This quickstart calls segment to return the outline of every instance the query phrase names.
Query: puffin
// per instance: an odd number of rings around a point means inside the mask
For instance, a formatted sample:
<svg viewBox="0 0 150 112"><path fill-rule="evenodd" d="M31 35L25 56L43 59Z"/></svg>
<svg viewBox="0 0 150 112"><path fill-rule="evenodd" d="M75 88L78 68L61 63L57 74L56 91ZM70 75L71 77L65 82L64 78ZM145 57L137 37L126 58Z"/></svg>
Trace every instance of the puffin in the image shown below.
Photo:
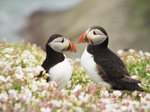
<svg viewBox="0 0 150 112"><path fill-rule="evenodd" d="M52 81L56 81L59 85L59 89L61 89L65 88L71 77L72 72L72 68L71 65L66 57L66 56L62 53L66 51L71 52L76 52L76 48L72 41L71 41L63 36L59 34L53 34L48 40L46 44L46 57L42 65L42 66L45 70L40 72L40 74L36 77L42 77L44 73L44 72L49 74L49 76L46 80L46 82Z"/></svg>
<svg viewBox="0 0 150 112"><path fill-rule="evenodd" d="M102 87L106 87L106 89L110 91L114 90L118 90L137 91L146 91L137 84L142 82L139 80L133 79L129 73L125 65L121 59L113 52L108 48L109 37L105 29L100 26L92 26L92 27L88 29L79 37L78 42L79 43L88 43L88 44L83 53L81 57L81 64L83 68L89 77L95 82L102 85Z"/></svg>

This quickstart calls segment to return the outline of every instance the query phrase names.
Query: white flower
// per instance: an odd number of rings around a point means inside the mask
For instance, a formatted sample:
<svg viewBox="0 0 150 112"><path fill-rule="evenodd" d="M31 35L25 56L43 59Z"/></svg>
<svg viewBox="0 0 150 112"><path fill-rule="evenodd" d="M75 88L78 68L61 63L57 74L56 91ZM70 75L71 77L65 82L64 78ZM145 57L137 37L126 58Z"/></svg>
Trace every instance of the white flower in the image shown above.
<svg viewBox="0 0 150 112"><path fill-rule="evenodd" d="M56 90L56 89L58 86L58 85L55 81L51 81L49 82L51 89Z"/></svg>
<svg viewBox="0 0 150 112"><path fill-rule="evenodd" d="M14 48L5 48L3 51L3 53L12 53L14 50Z"/></svg>
<svg viewBox="0 0 150 112"><path fill-rule="evenodd" d="M25 89L23 88L25 92L24 92L26 96L31 97L32 96L32 92L27 88Z"/></svg>
<svg viewBox="0 0 150 112"><path fill-rule="evenodd" d="M33 70L33 68L29 67L27 67L23 70L26 72L31 73Z"/></svg>
<svg viewBox="0 0 150 112"><path fill-rule="evenodd" d="M81 92L80 96L79 94L79 99L84 102L87 103L90 96L87 94L83 92Z"/></svg>
<svg viewBox="0 0 150 112"><path fill-rule="evenodd" d="M34 77L33 73L27 73L27 76L31 78L35 78Z"/></svg>
<svg viewBox="0 0 150 112"><path fill-rule="evenodd" d="M41 81L40 87L44 89L47 89L49 87L49 83L46 82L46 80L42 82Z"/></svg>
<svg viewBox="0 0 150 112"><path fill-rule="evenodd" d="M108 104L110 104L110 102L111 102L109 98L101 98L101 102Z"/></svg>
<svg viewBox="0 0 150 112"><path fill-rule="evenodd" d="M26 50L22 53L21 58L26 59L24 58L28 58L29 54L30 56L31 54L29 50Z"/></svg>
<svg viewBox="0 0 150 112"><path fill-rule="evenodd" d="M16 78L18 79L22 79L24 76L21 74L15 74Z"/></svg>
<svg viewBox="0 0 150 112"><path fill-rule="evenodd" d="M7 54L5 54L6 59L7 58L10 58L11 56Z"/></svg>
<svg viewBox="0 0 150 112"><path fill-rule="evenodd" d="M17 91L13 89L9 89L11 90L8 90L8 93L13 95L16 100L18 100L17 93Z"/></svg>
<svg viewBox="0 0 150 112"><path fill-rule="evenodd" d="M7 82L6 78L4 76L0 75L0 81L5 82Z"/></svg>
<svg viewBox="0 0 150 112"><path fill-rule="evenodd" d="M132 101L132 105L137 108L141 105L140 104L138 101Z"/></svg>
<svg viewBox="0 0 150 112"><path fill-rule="evenodd" d="M6 62L0 61L0 68L4 68L7 64Z"/></svg>
<svg viewBox="0 0 150 112"><path fill-rule="evenodd" d="M36 66L36 70L41 71L43 71L45 69L41 66Z"/></svg>
<svg viewBox="0 0 150 112"><path fill-rule="evenodd" d="M144 108L148 109L146 108L150 109L150 94L145 94L147 95L143 98L141 98L142 109L143 108Z"/></svg>
<svg viewBox="0 0 150 112"><path fill-rule="evenodd" d="M104 107L106 107L106 110L104 111L112 112L116 112L118 107L118 104L108 104Z"/></svg>
<svg viewBox="0 0 150 112"><path fill-rule="evenodd" d="M75 94L71 94L69 97L73 100L77 101L78 99Z"/></svg>
<svg viewBox="0 0 150 112"><path fill-rule="evenodd" d="M23 59L23 63L26 63L30 61L27 59Z"/></svg>
<svg viewBox="0 0 150 112"><path fill-rule="evenodd" d="M43 90L41 94L43 98L44 97L46 96L46 92L48 91L44 90Z"/></svg>
<svg viewBox="0 0 150 112"><path fill-rule="evenodd" d="M61 108L62 101L61 100L57 101L59 100L51 100L50 102L54 105L59 108L60 106Z"/></svg>
<svg viewBox="0 0 150 112"><path fill-rule="evenodd" d="M116 52L120 55L123 55L121 54L125 51L121 50L119 50Z"/></svg>
<svg viewBox="0 0 150 112"><path fill-rule="evenodd" d="M71 108L72 104L73 103L68 102L65 98L65 100L63 100L63 105L70 106Z"/></svg>
<svg viewBox="0 0 150 112"><path fill-rule="evenodd" d="M2 93L0 95L0 100L4 102L7 102L8 98L8 96L6 92Z"/></svg>
<svg viewBox="0 0 150 112"><path fill-rule="evenodd" d="M122 101L122 105L126 105L130 102L126 99L123 99Z"/></svg>
<svg viewBox="0 0 150 112"><path fill-rule="evenodd" d="M17 73L23 75L22 67L21 66L17 66L16 69L15 73Z"/></svg>
<svg viewBox="0 0 150 112"><path fill-rule="evenodd" d="M130 77L134 78L132 79L136 79L138 77L135 75Z"/></svg>
<svg viewBox="0 0 150 112"><path fill-rule="evenodd" d="M7 91L9 92L7 93L17 95L17 91L13 89L11 89Z"/></svg>
<svg viewBox="0 0 150 112"><path fill-rule="evenodd" d="M122 95L122 92L118 90L114 90L116 91L113 91L113 95L117 97L118 97Z"/></svg>
<svg viewBox="0 0 150 112"><path fill-rule="evenodd" d="M128 107L126 106L121 106L120 110L121 108L121 111L127 111Z"/></svg>
<svg viewBox="0 0 150 112"><path fill-rule="evenodd" d="M136 60L135 59L133 56L129 55L128 57L127 55L127 62L131 62Z"/></svg>
<svg viewBox="0 0 150 112"><path fill-rule="evenodd" d="M80 58L76 58L76 61L79 62L80 62Z"/></svg>
<svg viewBox="0 0 150 112"><path fill-rule="evenodd" d="M75 93L82 88L82 86L78 84L79 85L76 85L74 89L73 88L72 93Z"/></svg>
<svg viewBox="0 0 150 112"><path fill-rule="evenodd" d="M96 110L97 108L98 107L94 104L90 104L90 107L92 107L92 109Z"/></svg>
<svg viewBox="0 0 150 112"><path fill-rule="evenodd" d="M34 82L31 87L31 91L35 92L38 88L36 84Z"/></svg>
<svg viewBox="0 0 150 112"><path fill-rule="evenodd" d="M108 97L109 96L109 92L105 90L102 90L101 93L102 98L104 95L104 97Z"/></svg>
<svg viewBox="0 0 150 112"><path fill-rule="evenodd" d="M67 93L67 90L63 89L61 89L62 94L64 97ZM72 95L72 94L71 93L71 95Z"/></svg>
<svg viewBox="0 0 150 112"><path fill-rule="evenodd" d="M22 63L20 62L23 61L19 58L16 60L16 64Z"/></svg>
<svg viewBox="0 0 150 112"><path fill-rule="evenodd" d="M140 56L142 56L143 58L144 54L143 51L140 50L139 52Z"/></svg>
<svg viewBox="0 0 150 112"><path fill-rule="evenodd" d="M34 75L39 75L40 72L44 70L43 67L39 66L35 66L37 67L34 67L32 71L33 71Z"/></svg>
<svg viewBox="0 0 150 112"><path fill-rule="evenodd" d="M150 57L150 53L149 52L145 52L145 55L149 57Z"/></svg>
<svg viewBox="0 0 150 112"><path fill-rule="evenodd" d="M41 107L40 110L42 112L51 112L51 109L48 107Z"/></svg>
<svg viewBox="0 0 150 112"><path fill-rule="evenodd" d="M21 103L15 103L14 109L17 111L17 110L21 108Z"/></svg>
<svg viewBox="0 0 150 112"><path fill-rule="evenodd" d="M75 111L78 112L84 112L84 110L80 107L74 107Z"/></svg>
<svg viewBox="0 0 150 112"><path fill-rule="evenodd" d="M6 89L8 89L12 88L13 84L12 86L12 83L6 83Z"/></svg>
<svg viewBox="0 0 150 112"><path fill-rule="evenodd" d="M18 95L19 99L24 100L26 103L27 97L25 94L20 94Z"/></svg>
<svg viewBox="0 0 150 112"><path fill-rule="evenodd" d="M135 50L133 49L129 49L129 51L131 54L135 52Z"/></svg>

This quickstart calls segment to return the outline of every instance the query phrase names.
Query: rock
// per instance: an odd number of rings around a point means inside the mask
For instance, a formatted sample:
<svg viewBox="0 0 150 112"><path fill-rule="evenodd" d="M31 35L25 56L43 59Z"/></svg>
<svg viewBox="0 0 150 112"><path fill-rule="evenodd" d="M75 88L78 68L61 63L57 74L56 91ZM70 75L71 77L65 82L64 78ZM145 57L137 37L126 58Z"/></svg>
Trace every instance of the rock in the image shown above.
<svg viewBox="0 0 150 112"><path fill-rule="evenodd" d="M150 40L149 37L149 33L150 29L145 27L142 23L143 22L138 22L135 26L133 20L134 22L133 16L136 10L140 10L138 8L132 1L128 0L127 1L121 0L108 0L110 1L102 0L85 0L83 3L76 7L72 9L61 12L62 11L51 13L53 12L38 11L31 15L28 19L28 23L26 27L22 28L22 29L19 33L26 41L27 42L35 43L40 46L44 49L45 46L44 46L47 40L50 36L51 35L55 33L59 33L65 36L70 39L76 44L77 50L78 52L74 54L66 54L70 57L80 57L86 45L87 44L77 44L77 41L80 35L88 28L94 25L98 25L104 27L108 33L108 34L110 38L109 47L114 51L118 51L116 50L127 48L131 48L139 50L148 50L149 48L149 44ZM143 18L139 18L140 21L143 21ZM138 17L138 12L137 15L137 19Z"/></svg>

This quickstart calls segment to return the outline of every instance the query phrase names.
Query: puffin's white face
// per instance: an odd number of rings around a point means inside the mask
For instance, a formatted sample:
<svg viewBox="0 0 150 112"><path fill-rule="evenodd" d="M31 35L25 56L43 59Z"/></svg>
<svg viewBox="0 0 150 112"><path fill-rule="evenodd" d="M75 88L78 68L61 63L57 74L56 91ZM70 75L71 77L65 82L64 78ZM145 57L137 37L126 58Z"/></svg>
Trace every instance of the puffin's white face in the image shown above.
<svg viewBox="0 0 150 112"><path fill-rule="evenodd" d="M80 43L84 43L88 42L90 44L97 45L102 43L108 38L107 35L104 34L101 30L97 29L88 29L86 32L81 35L78 42Z"/></svg>
<svg viewBox="0 0 150 112"><path fill-rule="evenodd" d="M49 43L48 44L52 49L58 52L69 51L71 52L75 52L76 50L75 45L69 40L64 37L58 37L56 38Z"/></svg>
<svg viewBox="0 0 150 112"><path fill-rule="evenodd" d="M92 41L89 41L90 44L94 44L95 45L103 43L107 38L107 37L103 32L98 29L93 29L88 32L87 33L87 38Z"/></svg>

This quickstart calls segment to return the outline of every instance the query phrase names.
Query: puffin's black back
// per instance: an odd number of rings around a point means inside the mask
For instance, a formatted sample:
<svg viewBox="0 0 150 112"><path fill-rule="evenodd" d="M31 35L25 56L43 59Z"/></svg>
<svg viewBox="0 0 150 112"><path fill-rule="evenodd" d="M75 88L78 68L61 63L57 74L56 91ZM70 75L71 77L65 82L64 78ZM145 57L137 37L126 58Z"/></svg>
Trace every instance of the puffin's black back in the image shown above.
<svg viewBox="0 0 150 112"><path fill-rule="evenodd" d="M94 59L95 62L102 67L105 72L107 73L111 80L112 79L120 78L124 77L124 75L130 76L124 64L120 58L114 53L109 49L108 48L104 48L100 45L88 45L87 51L91 54L93 55Z"/></svg>
<svg viewBox="0 0 150 112"><path fill-rule="evenodd" d="M104 48L103 46L99 45L88 45L87 50L89 53L93 55L94 59L94 60L97 65L98 74L103 78L103 80L110 84L112 87L112 89L124 90L128 90L132 91L136 90L141 91L146 91L136 84L141 82L138 80L132 79L122 60L114 53L109 49L106 47ZM127 77L129 78L126 78Z"/></svg>

